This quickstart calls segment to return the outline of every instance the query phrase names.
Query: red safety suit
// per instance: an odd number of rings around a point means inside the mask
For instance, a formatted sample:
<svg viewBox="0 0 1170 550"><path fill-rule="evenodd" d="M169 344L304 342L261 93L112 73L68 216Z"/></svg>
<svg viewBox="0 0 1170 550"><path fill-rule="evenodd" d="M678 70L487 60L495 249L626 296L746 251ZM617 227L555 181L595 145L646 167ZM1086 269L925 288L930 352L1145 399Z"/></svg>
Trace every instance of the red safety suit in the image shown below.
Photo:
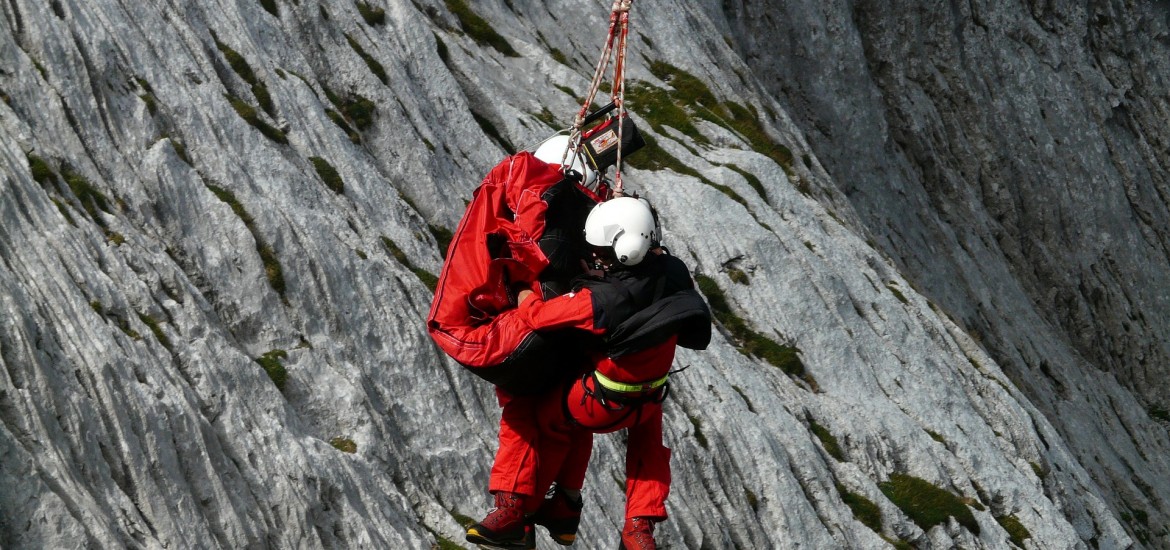
<svg viewBox="0 0 1170 550"><path fill-rule="evenodd" d="M626 482L626 517L646 517L655 521L666 520L665 502L670 488L670 449L662 443L662 396L665 386L625 395L626 403L605 396L605 389L599 386L596 376L586 375L574 382L562 394L546 396L539 408L540 430L538 448L537 488L548 487L554 480L578 490L583 481L591 447L591 434L627 429ZM615 359L599 354L596 358L596 372L616 382L631 384L660 379L667 375L673 362L677 337L671 336L668 340L641 351Z"/></svg>
<svg viewBox="0 0 1170 550"><path fill-rule="evenodd" d="M627 473L627 517L645 517L660 521L666 517L665 501L670 485L669 449L662 444L661 399L666 386L648 387L644 390L626 388L617 394L598 384L599 375L611 385L640 385L665 378L673 361L676 344L697 349L705 348L710 338L710 312L694 287L684 264L671 256L654 255L638 268L581 282L579 291L546 301L531 296L517 309L517 316L534 328L575 328L607 335L606 345L591 355L592 371L543 398L503 396L500 403L506 406L501 422L500 448L492 472L491 490L540 495L554 480L567 489L581 489L591 449L591 435L628 428ZM539 433L532 433L529 423L533 417L539 420ZM533 509L541 499L525 499Z"/></svg>
<svg viewBox="0 0 1170 550"><path fill-rule="evenodd" d="M536 421L544 395L515 395L497 387L497 398L502 409L499 433L499 445L489 480L489 491L493 493L501 491L523 494L528 496L543 495L545 489L538 490L537 456L540 431ZM579 329L591 334L600 334L603 330L593 325L594 316L591 292L586 289L544 301L534 295L520 305L514 312L515 317L533 330ZM582 481L591 448L591 441L584 449L584 464L580 465ZM525 502L534 509L539 505L539 499L531 498ZM548 365L548 368L557 368L563 365Z"/></svg>

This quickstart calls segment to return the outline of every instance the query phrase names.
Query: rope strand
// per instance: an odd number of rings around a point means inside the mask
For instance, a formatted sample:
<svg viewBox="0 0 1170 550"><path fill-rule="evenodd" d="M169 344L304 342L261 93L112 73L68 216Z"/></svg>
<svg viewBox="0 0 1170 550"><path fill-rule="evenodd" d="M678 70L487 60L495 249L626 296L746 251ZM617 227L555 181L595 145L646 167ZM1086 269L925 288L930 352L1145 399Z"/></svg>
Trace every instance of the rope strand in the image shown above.
<svg viewBox="0 0 1170 550"><path fill-rule="evenodd" d="M570 130L568 144L562 156L561 166L565 166L570 150L579 152L581 144L582 127L595 98L613 56L615 38L617 42L617 53L614 62L613 85L611 89L611 99L617 108L618 134L618 146L613 194L618 196L622 194L621 168L622 164L623 123L626 112L624 101L625 84L624 78L629 19L629 11L634 0L613 0L607 36L601 57L598 62L587 94Z"/></svg>

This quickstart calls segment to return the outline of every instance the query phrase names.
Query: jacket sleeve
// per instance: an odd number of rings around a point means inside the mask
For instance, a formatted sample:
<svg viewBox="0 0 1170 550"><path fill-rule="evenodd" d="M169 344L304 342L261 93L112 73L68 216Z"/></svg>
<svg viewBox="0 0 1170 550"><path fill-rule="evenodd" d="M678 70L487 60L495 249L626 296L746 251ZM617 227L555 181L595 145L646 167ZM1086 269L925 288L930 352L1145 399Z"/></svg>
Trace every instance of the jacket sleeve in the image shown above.
<svg viewBox="0 0 1170 550"><path fill-rule="evenodd" d="M603 334L604 330L595 326L592 293L587 289L583 289L547 300L543 300L535 293L518 306L518 313L528 326L536 330L552 330L570 328L582 329L595 334Z"/></svg>

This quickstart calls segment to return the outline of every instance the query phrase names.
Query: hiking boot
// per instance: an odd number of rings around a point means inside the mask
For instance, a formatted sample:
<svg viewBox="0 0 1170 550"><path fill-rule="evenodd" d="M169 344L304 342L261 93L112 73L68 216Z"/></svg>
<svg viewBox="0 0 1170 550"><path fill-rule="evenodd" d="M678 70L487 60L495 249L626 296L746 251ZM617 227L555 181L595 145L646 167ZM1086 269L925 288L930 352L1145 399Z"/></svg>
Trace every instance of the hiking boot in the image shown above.
<svg viewBox="0 0 1170 550"><path fill-rule="evenodd" d="M627 519L622 531L621 536L619 550L656 550L656 545L653 535L654 522L644 517L627 518Z"/></svg>
<svg viewBox="0 0 1170 550"><path fill-rule="evenodd" d="M548 531L551 538L557 543L563 546L572 545L575 541L583 505L583 501L579 497L575 500L558 487L554 487L550 497L545 498L531 519L536 525L544 526Z"/></svg>
<svg viewBox="0 0 1170 550"><path fill-rule="evenodd" d="M515 549L526 549L535 547L532 527L525 516L523 507L524 495L500 491L495 494L495 506L482 521L467 528L466 538L468 542L496 548Z"/></svg>

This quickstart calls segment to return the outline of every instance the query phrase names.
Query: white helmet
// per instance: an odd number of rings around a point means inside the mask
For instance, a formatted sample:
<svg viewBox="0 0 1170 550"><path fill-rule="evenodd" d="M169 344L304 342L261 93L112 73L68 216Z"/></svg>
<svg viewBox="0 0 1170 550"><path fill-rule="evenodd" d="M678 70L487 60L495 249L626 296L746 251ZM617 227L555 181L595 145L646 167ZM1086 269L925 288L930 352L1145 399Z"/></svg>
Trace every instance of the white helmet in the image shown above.
<svg viewBox="0 0 1170 550"><path fill-rule="evenodd" d="M655 220L649 204L643 200L631 197L619 197L599 204L592 209L585 222L585 240L593 246L612 247L617 261L626 266L632 266L641 262L657 238Z"/></svg>
<svg viewBox="0 0 1170 550"><path fill-rule="evenodd" d="M565 153L569 146L569 136L562 134L558 134L547 139L538 146L534 153L535 157L547 163L561 165L563 159L570 170L580 173L583 177L583 185L590 188L596 179L596 172L589 167L580 154L570 150L566 158Z"/></svg>

